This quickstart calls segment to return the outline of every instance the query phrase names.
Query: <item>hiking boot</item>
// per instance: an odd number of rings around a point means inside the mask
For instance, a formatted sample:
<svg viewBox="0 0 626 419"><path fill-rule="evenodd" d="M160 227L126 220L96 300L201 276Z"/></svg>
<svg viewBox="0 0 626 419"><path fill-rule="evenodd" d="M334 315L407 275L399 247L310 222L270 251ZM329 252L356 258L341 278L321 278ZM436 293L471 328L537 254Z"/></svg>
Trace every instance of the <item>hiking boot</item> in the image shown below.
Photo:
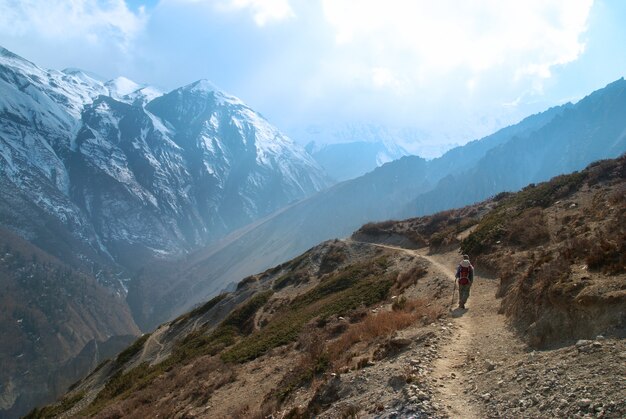
<svg viewBox="0 0 626 419"><path fill-rule="evenodd" d="M465 305L464 304L460 304L459 306L461 309L465 309Z"/></svg>

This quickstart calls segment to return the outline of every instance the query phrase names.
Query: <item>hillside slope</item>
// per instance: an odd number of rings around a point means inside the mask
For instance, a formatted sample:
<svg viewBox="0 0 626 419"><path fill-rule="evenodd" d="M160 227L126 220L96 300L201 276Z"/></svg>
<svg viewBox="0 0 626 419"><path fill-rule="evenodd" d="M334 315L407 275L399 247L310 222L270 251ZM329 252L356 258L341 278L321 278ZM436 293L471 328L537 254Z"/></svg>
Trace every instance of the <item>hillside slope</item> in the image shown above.
<svg viewBox="0 0 626 419"><path fill-rule="evenodd" d="M0 307L0 329L2 333L0 350L0 417L15 417L25 413L35 405L53 401L59 394L63 394L71 383L85 375L104 359L115 354L131 342L140 333L122 296L113 294L97 282L94 277L77 271L12 233L0 228Z"/></svg>
<svg viewBox="0 0 626 419"><path fill-rule="evenodd" d="M297 255L313 245L333 237L348 235L355 228L368 220L381 218L392 212L396 202L406 202L406 198L414 195L428 187L416 180L426 177L426 161L420 158L412 156L399 160L393 169L386 165L369 174L348 183L344 182L286 208L276 214L233 234L179 263L162 266L147 267L135 281L133 287L147 288L151 285L156 295L150 302L149 314L145 316L149 328L182 312L200 301L218 293L230 285L233 280L261 271ZM134 298L135 292L131 286L128 299Z"/></svg>
<svg viewBox="0 0 626 419"><path fill-rule="evenodd" d="M573 416L591 413L617 418L626 413L623 395L626 295L626 264L623 259L626 170L626 157L596 163L582 172L556 178L514 194L503 194L489 201L427 217L363 226L350 240L325 242L287 263L242 280L235 291L217 297L147 335L77 385L60 403L32 413L31 418L60 415L106 417L142 417L173 413L199 417L264 417L268 414L293 417L347 417L358 414L368 417L425 416L430 417ZM452 276L460 251L469 251L478 271L468 310L451 309ZM535 347L550 348L539 353L525 349ZM458 395L458 386L468 389Z"/></svg>

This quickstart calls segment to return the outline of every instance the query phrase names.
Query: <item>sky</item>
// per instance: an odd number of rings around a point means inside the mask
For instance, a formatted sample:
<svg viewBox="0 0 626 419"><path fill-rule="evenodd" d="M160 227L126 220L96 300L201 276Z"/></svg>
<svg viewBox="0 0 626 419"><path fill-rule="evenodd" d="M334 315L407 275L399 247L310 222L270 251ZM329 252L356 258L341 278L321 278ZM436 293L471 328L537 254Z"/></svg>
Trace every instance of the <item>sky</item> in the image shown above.
<svg viewBox="0 0 626 419"><path fill-rule="evenodd" d="M377 127L373 132L383 132L412 152L431 157L452 146L478 138L528 115L568 101L575 101L626 74L626 1L616 0L436 0L0 0L0 45L46 68L78 67L110 78L121 76L169 90L206 78L248 104L297 141L333 142L346 137L331 135L358 127Z"/></svg>

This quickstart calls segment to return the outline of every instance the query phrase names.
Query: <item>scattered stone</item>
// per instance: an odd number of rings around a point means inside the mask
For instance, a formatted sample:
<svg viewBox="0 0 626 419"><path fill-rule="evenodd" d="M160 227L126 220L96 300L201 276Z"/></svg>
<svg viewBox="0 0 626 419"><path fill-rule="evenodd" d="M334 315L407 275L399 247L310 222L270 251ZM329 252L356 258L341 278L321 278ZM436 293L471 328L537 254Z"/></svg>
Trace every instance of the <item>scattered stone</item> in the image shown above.
<svg viewBox="0 0 626 419"><path fill-rule="evenodd" d="M339 376L336 376L331 378L328 382L321 386L317 391L308 406L322 405L320 406L327 406L340 399L343 392L343 384Z"/></svg>
<svg viewBox="0 0 626 419"><path fill-rule="evenodd" d="M406 384L406 380L403 376L397 375L396 376L392 376L388 381L388 385L392 387L395 391L397 391L404 387L407 383Z"/></svg>
<svg viewBox="0 0 626 419"><path fill-rule="evenodd" d="M591 405L592 401L592 400L585 398L581 399L580 399L577 403L578 406L582 408L584 407L588 407Z"/></svg>
<svg viewBox="0 0 626 419"><path fill-rule="evenodd" d="M389 341L390 345L395 348L400 349L404 348L411 345L412 341L410 339L406 338L394 338Z"/></svg>
<svg viewBox="0 0 626 419"><path fill-rule="evenodd" d="M487 359L485 361L485 366L487 370L487 371L491 371L495 369L496 365L491 360Z"/></svg>

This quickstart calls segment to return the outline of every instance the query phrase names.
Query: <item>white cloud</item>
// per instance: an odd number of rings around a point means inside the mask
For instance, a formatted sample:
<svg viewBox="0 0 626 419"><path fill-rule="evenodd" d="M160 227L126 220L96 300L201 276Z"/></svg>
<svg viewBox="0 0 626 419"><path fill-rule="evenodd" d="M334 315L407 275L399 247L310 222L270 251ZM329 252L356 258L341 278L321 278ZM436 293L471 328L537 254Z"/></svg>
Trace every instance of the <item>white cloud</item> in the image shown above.
<svg viewBox="0 0 626 419"><path fill-rule="evenodd" d="M581 36L585 31L593 0L528 0L524 1L480 0L461 2L454 0L423 1L411 0L359 0L321 0L325 17L334 30L338 49L375 74L379 82L392 73L396 79L409 80L418 88L449 78L456 74L473 82L467 84L468 89L475 90L480 77L496 72L510 82L518 82L529 79L533 86L541 86L541 80L551 77L553 67L575 61L585 49ZM386 77L381 77L380 68L390 69Z"/></svg>
<svg viewBox="0 0 626 419"><path fill-rule="evenodd" d="M0 0L0 34L15 37L33 37L38 36L45 40L60 41L78 39L83 39L92 44L107 43L112 42L125 49L132 40L143 28L147 17L142 7L136 14L129 10L124 0L48 0L44 1L32 0Z"/></svg>
<svg viewBox="0 0 626 419"><path fill-rule="evenodd" d="M224 11L235 11L246 10L250 12L256 24L261 27L265 26L269 23L281 21L295 16L294 12L289 3L289 0L221 0L218 4L218 8Z"/></svg>
<svg viewBox="0 0 626 419"><path fill-rule="evenodd" d="M376 67L372 69L371 76L371 81L375 87L380 88L387 88L398 89L402 87L402 83L394 74L389 68L381 67Z"/></svg>

